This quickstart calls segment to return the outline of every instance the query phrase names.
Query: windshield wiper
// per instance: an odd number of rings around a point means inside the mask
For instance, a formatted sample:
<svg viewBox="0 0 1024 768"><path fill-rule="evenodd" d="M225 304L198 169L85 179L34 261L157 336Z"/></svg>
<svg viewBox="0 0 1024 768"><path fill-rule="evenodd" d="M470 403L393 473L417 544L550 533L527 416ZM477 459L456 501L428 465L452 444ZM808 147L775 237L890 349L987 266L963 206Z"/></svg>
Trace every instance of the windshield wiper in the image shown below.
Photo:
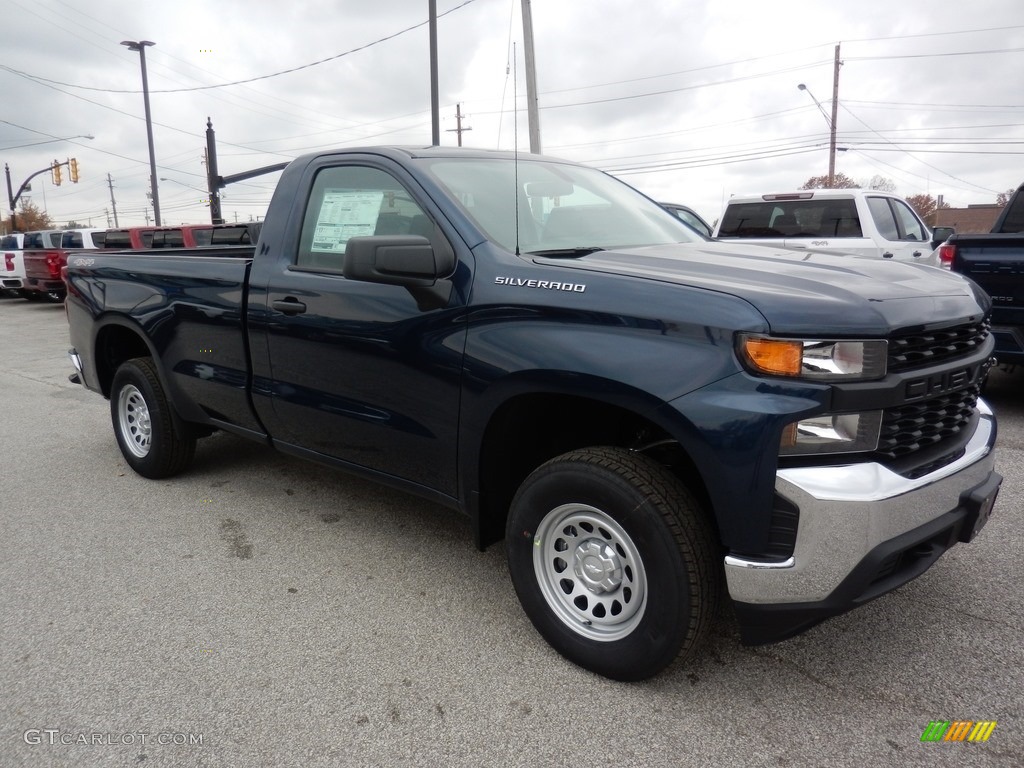
<svg viewBox="0 0 1024 768"><path fill-rule="evenodd" d="M603 247L586 247L576 246L578 247L541 250L526 252L530 255L552 258L573 258L580 257L605 250Z"/></svg>

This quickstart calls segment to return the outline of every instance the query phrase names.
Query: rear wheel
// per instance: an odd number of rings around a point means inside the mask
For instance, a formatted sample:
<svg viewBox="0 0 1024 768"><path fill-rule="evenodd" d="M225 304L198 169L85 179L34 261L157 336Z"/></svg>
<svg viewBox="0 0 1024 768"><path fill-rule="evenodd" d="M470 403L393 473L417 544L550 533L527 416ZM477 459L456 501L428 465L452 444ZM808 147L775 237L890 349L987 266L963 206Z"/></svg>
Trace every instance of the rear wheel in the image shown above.
<svg viewBox="0 0 1024 768"><path fill-rule="evenodd" d="M174 413L161 384L155 366L150 358L135 358L121 364L114 376L110 399L112 423L119 447L127 463L139 474L152 479L168 477L178 473L187 467L194 455L196 440L187 427Z"/></svg>
<svg viewBox="0 0 1024 768"><path fill-rule="evenodd" d="M535 627L558 652L581 666L616 680L638 680L654 675L678 659L691 657L707 635L721 590L721 572L714 535L703 511L679 479L648 458L619 448L601 447L573 451L545 463L526 479L513 501L506 534L509 568L519 599Z"/></svg>

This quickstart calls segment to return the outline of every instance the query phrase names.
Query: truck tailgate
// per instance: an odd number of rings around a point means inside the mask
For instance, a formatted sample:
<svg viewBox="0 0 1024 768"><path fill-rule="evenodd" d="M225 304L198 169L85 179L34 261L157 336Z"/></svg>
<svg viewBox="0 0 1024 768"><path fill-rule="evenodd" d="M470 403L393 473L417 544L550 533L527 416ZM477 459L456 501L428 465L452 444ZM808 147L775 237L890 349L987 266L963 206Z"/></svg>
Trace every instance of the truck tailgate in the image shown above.
<svg viewBox="0 0 1024 768"><path fill-rule="evenodd" d="M1024 256L1024 235L1014 234L954 235L949 241L956 246L952 269L973 279L993 299L992 328L996 341L996 357L1008 361L1007 356L1011 355L1019 362L1024 352Z"/></svg>

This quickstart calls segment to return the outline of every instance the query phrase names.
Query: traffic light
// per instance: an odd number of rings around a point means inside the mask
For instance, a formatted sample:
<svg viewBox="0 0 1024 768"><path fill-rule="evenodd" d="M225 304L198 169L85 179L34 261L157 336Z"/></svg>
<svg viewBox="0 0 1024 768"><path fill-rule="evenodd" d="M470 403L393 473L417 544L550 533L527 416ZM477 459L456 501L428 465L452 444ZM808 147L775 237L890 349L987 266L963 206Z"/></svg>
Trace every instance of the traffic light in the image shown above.
<svg viewBox="0 0 1024 768"><path fill-rule="evenodd" d="M79 180L78 167L76 158L70 158L68 162L69 164L69 174L71 182L77 184Z"/></svg>
<svg viewBox="0 0 1024 768"><path fill-rule="evenodd" d="M60 186L62 181L61 167L58 161L54 160L51 168L53 185Z"/></svg>

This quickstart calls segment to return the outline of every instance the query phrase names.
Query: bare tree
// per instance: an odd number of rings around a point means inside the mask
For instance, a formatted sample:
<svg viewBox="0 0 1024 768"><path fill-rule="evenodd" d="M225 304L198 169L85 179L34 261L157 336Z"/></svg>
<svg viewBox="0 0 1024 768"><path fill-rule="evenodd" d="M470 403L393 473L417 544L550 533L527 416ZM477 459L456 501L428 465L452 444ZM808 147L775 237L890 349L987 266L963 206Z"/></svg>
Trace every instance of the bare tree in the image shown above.
<svg viewBox="0 0 1024 768"><path fill-rule="evenodd" d="M1003 192L998 193L996 197L996 204L1001 207L1005 207L1008 203L1013 194L1014 194L1015 190L1011 188Z"/></svg>
<svg viewBox="0 0 1024 768"><path fill-rule="evenodd" d="M862 185L866 189L882 191L891 193L896 191L896 184L892 179L876 174L869 181Z"/></svg>
<svg viewBox="0 0 1024 768"><path fill-rule="evenodd" d="M830 185L828 175L816 176L809 178L800 189L806 190L835 188L839 189L860 188L860 185L854 180L842 173L836 173Z"/></svg>
<svg viewBox="0 0 1024 768"><path fill-rule="evenodd" d="M948 208L951 206L944 201L940 203L937 199L928 194L920 193L922 194L910 195L905 198L907 202L929 226L933 226L935 219L935 212L940 208Z"/></svg>

